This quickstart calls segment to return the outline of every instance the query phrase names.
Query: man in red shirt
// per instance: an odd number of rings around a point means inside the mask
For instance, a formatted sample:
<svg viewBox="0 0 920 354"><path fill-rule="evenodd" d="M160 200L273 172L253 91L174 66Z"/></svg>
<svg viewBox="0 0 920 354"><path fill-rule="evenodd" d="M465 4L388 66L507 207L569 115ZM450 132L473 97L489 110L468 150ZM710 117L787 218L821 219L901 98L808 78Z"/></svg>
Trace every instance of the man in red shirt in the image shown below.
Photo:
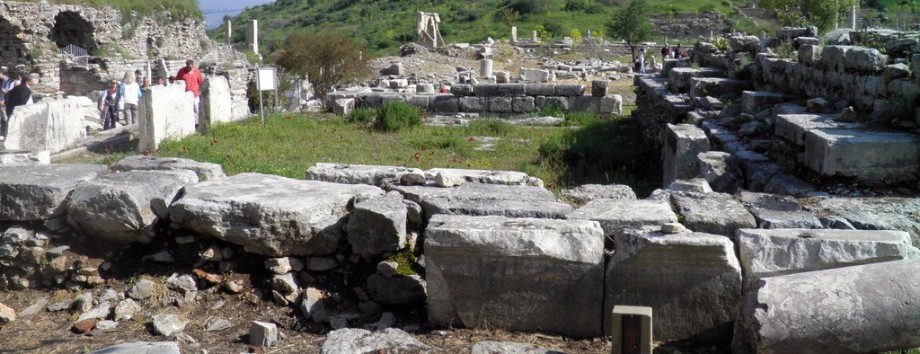
<svg viewBox="0 0 920 354"><path fill-rule="evenodd" d="M186 90L192 92L195 100L194 109L195 113L198 113L198 109L200 92L200 87L203 81L203 78L200 71L195 66L193 60L190 59L186 61L186 66L180 69L177 73L174 79L184 81Z"/></svg>

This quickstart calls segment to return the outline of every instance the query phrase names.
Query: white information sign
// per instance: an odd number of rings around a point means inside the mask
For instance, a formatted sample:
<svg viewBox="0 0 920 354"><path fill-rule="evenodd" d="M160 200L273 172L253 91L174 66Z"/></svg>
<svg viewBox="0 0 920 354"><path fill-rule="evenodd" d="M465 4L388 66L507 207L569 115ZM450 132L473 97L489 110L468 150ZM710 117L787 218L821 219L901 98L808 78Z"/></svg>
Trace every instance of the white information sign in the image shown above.
<svg viewBox="0 0 920 354"><path fill-rule="evenodd" d="M257 87L259 91L267 91L276 89L276 73L275 68L258 68L257 71Z"/></svg>

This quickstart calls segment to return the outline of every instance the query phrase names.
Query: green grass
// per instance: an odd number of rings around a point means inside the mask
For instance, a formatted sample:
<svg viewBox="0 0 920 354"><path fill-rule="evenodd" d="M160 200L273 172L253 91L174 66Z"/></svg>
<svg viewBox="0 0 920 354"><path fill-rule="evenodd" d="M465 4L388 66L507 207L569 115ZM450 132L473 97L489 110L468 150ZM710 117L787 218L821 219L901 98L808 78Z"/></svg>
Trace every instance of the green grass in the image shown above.
<svg viewBox="0 0 920 354"><path fill-rule="evenodd" d="M648 159L650 153L638 142L638 132L627 119L607 120L594 119L586 128L539 128L515 126L495 120L477 121L466 127L441 127L421 126L394 132L377 132L362 124L345 122L342 118L329 115L310 114L306 115L273 115L266 118L266 125L262 126L257 119L235 124L218 124L207 135L195 135L176 141L164 141L155 155L181 157L221 164L228 175L244 172L257 172L304 179L306 169L318 162L325 162L405 166L426 169L437 167L519 171L543 179L549 189L555 189L589 183L619 183L633 185L638 194L648 194L660 177L660 173ZM493 151L479 151L479 137L500 137Z"/></svg>

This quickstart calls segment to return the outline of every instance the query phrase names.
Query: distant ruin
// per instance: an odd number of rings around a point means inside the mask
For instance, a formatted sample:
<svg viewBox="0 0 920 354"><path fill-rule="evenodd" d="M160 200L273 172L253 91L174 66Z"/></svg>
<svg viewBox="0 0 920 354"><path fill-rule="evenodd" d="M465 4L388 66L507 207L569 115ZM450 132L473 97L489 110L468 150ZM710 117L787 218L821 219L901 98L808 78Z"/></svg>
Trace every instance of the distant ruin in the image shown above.
<svg viewBox="0 0 920 354"><path fill-rule="evenodd" d="M418 12L417 17L417 33L418 43L427 48L428 49L434 49L444 45L444 41L440 34L439 25L441 21L439 15L435 13Z"/></svg>

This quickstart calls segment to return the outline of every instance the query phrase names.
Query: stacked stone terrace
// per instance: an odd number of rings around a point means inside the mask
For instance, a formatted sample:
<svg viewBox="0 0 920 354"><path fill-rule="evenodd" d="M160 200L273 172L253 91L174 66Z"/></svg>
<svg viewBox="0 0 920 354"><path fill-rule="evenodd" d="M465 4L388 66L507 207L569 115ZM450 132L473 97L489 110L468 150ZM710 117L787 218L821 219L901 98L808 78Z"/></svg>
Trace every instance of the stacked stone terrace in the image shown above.
<svg viewBox="0 0 920 354"><path fill-rule="evenodd" d="M503 115L533 113L545 107L556 107L566 111L595 113L602 115L618 114L622 112L622 96L608 94L608 82L604 80L592 82L590 95L586 95L584 85L539 83L506 83L454 84L449 87L450 94L435 93L434 87L430 84L418 84L413 93L383 92L364 92L360 93L336 92L327 95L327 101L337 114L349 114L354 107L363 107L376 108L387 102L394 101L407 102L430 113L443 114L469 113ZM406 87L408 81L402 78L394 88Z"/></svg>
<svg viewBox="0 0 920 354"><path fill-rule="evenodd" d="M693 160L696 153L712 150L727 152L740 172L739 186L753 190L802 196L816 193L816 187L787 172L803 167L822 177L849 177L870 184L915 183L920 167L920 137L916 133L920 107L917 103L920 96L920 48L917 37L892 41L885 56L873 48L839 45L818 46L819 39L806 36L808 29L784 29L774 41L789 40L797 46L797 58L783 59L763 49L760 38L739 36L730 38L727 53L721 53L710 43L701 42L696 45L693 61L704 67L690 68L688 62L671 62L665 77L640 77L636 78L638 117L646 132L646 138L660 146L671 146L663 154L666 168L664 183L669 182L675 172L668 165L669 159ZM674 152L675 140L683 138L694 146L685 152ZM691 177L697 173L689 162L680 176ZM740 69L741 58L753 59L753 65ZM749 79L730 78L729 73L743 72ZM684 127L668 126L682 123L691 125ZM731 109L723 109L731 102Z"/></svg>
<svg viewBox="0 0 920 354"><path fill-rule="evenodd" d="M427 303L428 327L485 327L586 337L610 335L614 305L652 307L654 340L665 343L680 342L758 352L888 351L920 346L915 330L920 306L920 257L916 200L886 200L883 206L844 198L828 198L806 205L789 196L742 191L736 195L714 192L705 179L679 179L642 200L627 186L581 186L561 194L576 205L560 202L538 179L517 172L322 164L311 167L302 180L253 173L225 176L218 165L178 159L135 156L125 159L108 170L105 166L37 164L0 169L0 219L7 223L0 243L0 286L7 288L98 286L111 274L99 263L60 249L79 236L100 244L124 244L164 237L157 225L171 225L177 248L149 255L150 259L170 259L184 247L199 250L196 271L172 276L166 287L193 299L197 290L218 287L234 292L242 287L214 274L234 270L236 259L263 259L272 277L267 291L277 305L295 307L307 321L336 328L360 327L367 321L386 328L381 310ZM366 262L377 264L376 272L347 286L359 293L357 309L335 312L345 306L341 296L328 296L318 279ZM405 248L424 255L421 274L399 275L389 256ZM142 307L147 305L140 288L145 280L124 291ZM111 307L79 316L110 318ZM54 266L39 272L44 261Z"/></svg>

